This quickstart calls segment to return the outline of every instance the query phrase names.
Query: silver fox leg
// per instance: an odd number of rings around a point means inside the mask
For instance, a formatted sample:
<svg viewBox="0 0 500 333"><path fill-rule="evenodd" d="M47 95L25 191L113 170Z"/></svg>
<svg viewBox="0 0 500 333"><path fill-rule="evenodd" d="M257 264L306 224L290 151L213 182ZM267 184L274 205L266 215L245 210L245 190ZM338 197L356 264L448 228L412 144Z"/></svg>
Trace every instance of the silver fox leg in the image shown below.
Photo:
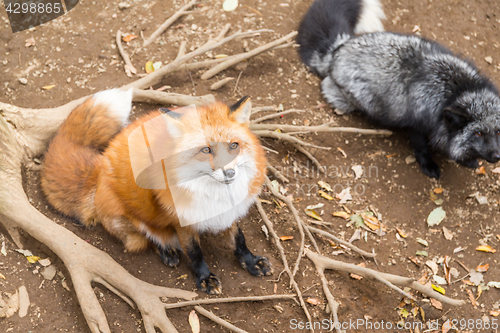
<svg viewBox="0 0 500 333"><path fill-rule="evenodd" d="M355 107L348 101L347 97L332 79L328 76L328 77L324 78L321 84L321 89L323 94L325 98L331 105L339 110L341 114L349 113L355 111Z"/></svg>
<svg viewBox="0 0 500 333"><path fill-rule="evenodd" d="M431 178L440 179L440 171L439 167L433 159L428 145L428 140L426 135L422 133L415 130L410 130L409 135L410 143L414 150L415 157L420 166L423 173Z"/></svg>

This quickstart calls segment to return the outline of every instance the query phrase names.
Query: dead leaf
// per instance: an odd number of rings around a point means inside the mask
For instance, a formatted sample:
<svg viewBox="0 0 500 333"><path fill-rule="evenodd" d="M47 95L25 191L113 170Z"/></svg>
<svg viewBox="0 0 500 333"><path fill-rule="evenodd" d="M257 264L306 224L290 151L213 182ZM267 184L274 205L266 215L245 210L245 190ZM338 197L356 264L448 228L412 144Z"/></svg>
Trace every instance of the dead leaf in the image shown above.
<svg viewBox="0 0 500 333"><path fill-rule="evenodd" d="M442 326L442 333L447 333L453 328L453 324L449 321L451 320L449 318ZM432 303L432 298L431 301Z"/></svg>
<svg viewBox="0 0 500 333"><path fill-rule="evenodd" d="M19 308L19 295L17 290L16 293L12 295L7 293L3 293L3 299L1 293L0 296L0 318L8 318L12 316L16 313Z"/></svg>
<svg viewBox="0 0 500 333"><path fill-rule="evenodd" d="M439 194L443 193L444 189L440 187L433 189L433 191L435 194Z"/></svg>
<svg viewBox="0 0 500 333"><path fill-rule="evenodd" d="M344 158L347 158L347 154L346 153L342 148L338 147L337 146L337 150L341 153Z"/></svg>
<svg viewBox="0 0 500 333"><path fill-rule="evenodd" d="M122 37L123 41L127 43L134 39L138 38L138 36L133 34L129 34L127 35L126 35Z"/></svg>
<svg viewBox="0 0 500 333"><path fill-rule="evenodd" d="M325 192L321 190L318 191L320 192L318 192L320 196L330 201L334 200L334 198Z"/></svg>
<svg viewBox="0 0 500 333"><path fill-rule="evenodd" d="M494 169L493 168L492 173L500 174L500 167L498 167Z"/></svg>
<svg viewBox="0 0 500 333"><path fill-rule="evenodd" d="M408 234L403 230L396 227L396 229L398 233L401 237L406 238L408 237Z"/></svg>
<svg viewBox="0 0 500 333"><path fill-rule="evenodd" d="M443 228L442 227L444 238L447 240L452 240L453 236L452 232L447 228L444 225Z"/></svg>
<svg viewBox="0 0 500 333"><path fill-rule="evenodd" d="M330 185L327 183L323 181L319 181L317 182L320 187L324 190L329 191L327 192L331 192L333 191Z"/></svg>
<svg viewBox="0 0 500 333"><path fill-rule="evenodd" d="M417 237L416 240L418 243L426 247L430 246L429 245L427 241L419 237Z"/></svg>
<svg viewBox="0 0 500 333"><path fill-rule="evenodd" d="M189 315L189 316L188 320L191 327L192 332L195 333L200 333L200 324L199 319L197 315L195 310L192 310Z"/></svg>
<svg viewBox="0 0 500 333"><path fill-rule="evenodd" d="M48 86L43 86L42 89L45 90L49 90L55 87L57 85L46 85Z"/></svg>
<svg viewBox="0 0 500 333"><path fill-rule="evenodd" d="M223 10L228 12L233 11L238 7L238 0L225 0L223 4Z"/></svg>
<svg viewBox="0 0 500 333"><path fill-rule="evenodd" d="M324 220L321 217L316 211L307 209L305 211L306 215L307 215L317 220L322 221Z"/></svg>
<svg viewBox="0 0 500 333"><path fill-rule="evenodd" d="M153 62L151 61L147 61L145 65L145 70L147 74L152 73L154 71Z"/></svg>
<svg viewBox="0 0 500 333"><path fill-rule="evenodd" d="M338 212L333 212L332 215L336 217L341 217L347 220L348 218L349 220L350 215L344 211L336 211Z"/></svg>
<svg viewBox="0 0 500 333"><path fill-rule="evenodd" d="M486 173L485 167L483 166L480 167L475 170L475 174L480 175L485 175Z"/></svg>
<svg viewBox="0 0 500 333"><path fill-rule="evenodd" d="M479 305L474 296L471 290L467 289L465 289L468 295L470 300L471 300L471 304L476 308Z"/></svg>
<svg viewBox="0 0 500 333"><path fill-rule="evenodd" d="M431 305L440 310L442 310L442 303L439 301L435 299L431 298L430 297L430 301Z"/></svg>
<svg viewBox="0 0 500 333"><path fill-rule="evenodd" d="M486 245L482 245L477 247L476 248L477 252L478 251L490 253L494 253L497 251L494 249L490 247L492 246Z"/></svg>
<svg viewBox="0 0 500 333"><path fill-rule="evenodd" d="M487 272L489 268L489 264L487 262L486 264L477 266L476 271L482 273Z"/></svg>
<svg viewBox="0 0 500 333"><path fill-rule="evenodd" d="M281 236L280 239L282 241L292 240L293 238L293 236Z"/></svg>
<svg viewBox="0 0 500 333"><path fill-rule="evenodd" d="M337 199L340 199L339 204L344 204L348 201L351 201L352 199L352 197L350 193L350 189L349 187L343 190L338 194L336 194Z"/></svg>
<svg viewBox="0 0 500 333"><path fill-rule="evenodd" d="M305 301L308 303L312 305L319 305L323 303L323 301L321 301L315 298L309 298Z"/></svg>
<svg viewBox="0 0 500 333"><path fill-rule="evenodd" d="M350 168L354 171L355 175L355 179L358 179L362 177L363 173L363 167L360 165L355 165Z"/></svg>
<svg viewBox="0 0 500 333"><path fill-rule="evenodd" d="M363 277L353 273L352 274L351 272L350 277L357 280L361 280ZM365 263L361 263L356 266L362 267L366 267L366 264Z"/></svg>
<svg viewBox="0 0 500 333"><path fill-rule="evenodd" d="M433 274L437 274L439 270L439 267L435 262L431 260L427 260L425 264L432 270Z"/></svg>
<svg viewBox="0 0 500 333"><path fill-rule="evenodd" d="M394 153L392 154L386 155L386 158L390 158L394 157L398 155L398 153Z"/></svg>
<svg viewBox="0 0 500 333"><path fill-rule="evenodd" d="M478 287L477 285L477 295L476 300L478 300L482 294L482 288L480 284Z"/></svg>
<svg viewBox="0 0 500 333"><path fill-rule="evenodd" d="M482 273L478 272L474 270L471 270L469 279L473 284L477 286L480 285L484 278Z"/></svg>
<svg viewBox="0 0 500 333"><path fill-rule="evenodd" d="M489 313L491 316L496 317L500 316L500 310L491 310Z"/></svg>

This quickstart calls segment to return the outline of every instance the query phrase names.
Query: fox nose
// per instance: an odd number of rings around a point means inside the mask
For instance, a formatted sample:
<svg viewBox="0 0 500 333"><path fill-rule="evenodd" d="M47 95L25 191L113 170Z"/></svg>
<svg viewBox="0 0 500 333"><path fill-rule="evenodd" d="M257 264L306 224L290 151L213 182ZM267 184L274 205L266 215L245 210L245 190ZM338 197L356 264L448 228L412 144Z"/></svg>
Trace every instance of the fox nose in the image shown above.
<svg viewBox="0 0 500 333"><path fill-rule="evenodd" d="M226 176L228 178L233 178L235 175L235 170L231 168L232 169L227 169L223 170L224 176Z"/></svg>

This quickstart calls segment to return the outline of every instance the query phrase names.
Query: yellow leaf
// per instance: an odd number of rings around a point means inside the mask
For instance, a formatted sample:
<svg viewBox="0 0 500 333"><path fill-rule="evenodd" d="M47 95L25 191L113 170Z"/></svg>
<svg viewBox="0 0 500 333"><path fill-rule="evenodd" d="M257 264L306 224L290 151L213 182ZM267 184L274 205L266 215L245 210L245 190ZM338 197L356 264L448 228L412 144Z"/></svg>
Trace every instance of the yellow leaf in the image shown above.
<svg viewBox="0 0 500 333"><path fill-rule="evenodd" d="M341 217L345 219L349 219L350 215L344 211L336 211L338 212L333 212L332 215L336 217Z"/></svg>
<svg viewBox="0 0 500 333"><path fill-rule="evenodd" d="M321 188L329 192L332 192L333 191L330 185L327 183L323 181L318 181L318 186L319 184Z"/></svg>
<svg viewBox="0 0 500 333"><path fill-rule="evenodd" d="M215 59L219 59L224 58L229 56L225 54L217 54L219 55L215 55Z"/></svg>
<svg viewBox="0 0 500 333"><path fill-rule="evenodd" d="M313 210L305 210L306 215L307 215L317 220L322 221L324 220Z"/></svg>
<svg viewBox="0 0 500 333"><path fill-rule="evenodd" d="M433 190L434 193L439 194L443 193L444 189L440 187L436 188Z"/></svg>
<svg viewBox="0 0 500 333"><path fill-rule="evenodd" d="M41 259L41 258L37 256L31 255L32 256L27 256L26 259L31 263L35 263L39 260Z"/></svg>
<svg viewBox="0 0 500 333"><path fill-rule="evenodd" d="M188 277L188 274L183 274L185 275L182 275L176 278L179 280L180 279L184 279Z"/></svg>
<svg viewBox="0 0 500 333"><path fill-rule="evenodd" d="M333 200L334 200L334 198L325 192L321 190L318 192L320 195L320 196L330 201Z"/></svg>
<svg viewBox="0 0 500 333"><path fill-rule="evenodd" d="M281 236L280 239L282 241L292 240L293 238L293 236Z"/></svg>
<svg viewBox="0 0 500 333"><path fill-rule="evenodd" d="M153 62L151 61L147 61L145 65L145 70L147 74L148 72L148 74L153 72L154 71Z"/></svg>
<svg viewBox="0 0 500 333"><path fill-rule="evenodd" d="M55 87L57 85L46 85L48 86L43 86L42 89L45 90L49 90Z"/></svg>
<svg viewBox="0 0 500 333"><path fill-rule="evenodd" d="M0 273L0 278L4 279L5 280L6 279L4 275Z"/></svg>
<svg viewBox="0 0 500 333"><path fill-rule="evenodd" d="M432 289L433 289L438 292L444 295L445 293L445 289L443 287L434 285L435 284L430 284L432 285Z"/></svg>
<svg viewBox="0 0 500 333"><path fill-rule="evenodd" d="M477 252L478 251L490 253L494 253L497 251L494 249L490 247L492 246L486 245L482 245L477 247L476 248Z"/></svg>
<svg viewBox="0 0 500 333"><path fill-rule="evenodd" d="M196 310L192 310L189 315L188 322L189 320L189 324L193 333L200 333L200 324L199 319L195 311Z"/></svg>
<svg viewBox="0 0 500 333"><path fill-rule="evenodd" d="M399 310L399 315L404 318L406 319L409 315L410 314L406 309L402 308L400 309Z"/></svg>

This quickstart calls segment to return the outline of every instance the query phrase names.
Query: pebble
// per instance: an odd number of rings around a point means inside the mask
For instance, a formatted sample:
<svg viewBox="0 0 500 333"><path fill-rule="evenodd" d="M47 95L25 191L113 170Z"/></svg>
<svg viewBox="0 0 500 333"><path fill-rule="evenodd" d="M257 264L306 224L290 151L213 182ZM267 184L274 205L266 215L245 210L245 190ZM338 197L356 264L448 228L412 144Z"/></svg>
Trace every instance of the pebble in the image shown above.
<svg viewBox="0 0 500 333"><path fill-rule="evenodd" d="M493 60L491 56L488 56L483 59L489 64L492 64Z"/></svg>
<svg viewBox="0 0 500 333"><path fill-rule="evenodd" d="M406 157L405 160L406 164L411 164L415 162L416 162L416 158L412 155L410 155Z"/></svg>
<svg viewBox="0 0 500 333"><path fill-rule="evenodd" d="M55 267L51 265L52 266L45 267L41 272L42 276L47 280L52 280L56 274L57 271Z"/></svg>
<svg viewBox="0 0 500 333"><path fill-rule="evenodd" d="M26 85L28 82L29 81L25 78L20 78L19 81L21 84Z"/></svg>
<svg viewBox="0 0 500 333"><path fill-rule="evenodd" d="M123 10L128 8L132 5L131 4L124 2L122 2L118 4L118 8L121 10Z"/></svg>

